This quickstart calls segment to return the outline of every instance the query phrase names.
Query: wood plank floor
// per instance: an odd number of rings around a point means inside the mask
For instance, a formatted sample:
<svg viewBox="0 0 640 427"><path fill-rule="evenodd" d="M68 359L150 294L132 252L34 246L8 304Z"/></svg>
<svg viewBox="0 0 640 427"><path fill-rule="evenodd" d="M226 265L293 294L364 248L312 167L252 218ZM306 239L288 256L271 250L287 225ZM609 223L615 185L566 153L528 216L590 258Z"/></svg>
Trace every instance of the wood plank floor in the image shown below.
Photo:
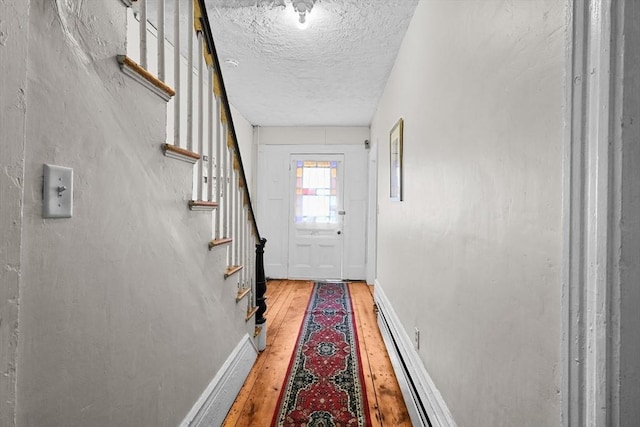
<svg viewBox="0 0 640 427"><path fill-rule="evenodd" d="M285 379L287 368L295 346L298 334L314 283L310 281L275 281L268 282L267 299L268 308L266 314L268 325L266 348L259 356L236 400L225 420L223 426L269 426L276 408L278 398ZM366 390L372 422L372 426L412 426L410 419L377 324L376 316L373 309L372 287L364 283L350 283L349 288L353 303Z"/></svg>

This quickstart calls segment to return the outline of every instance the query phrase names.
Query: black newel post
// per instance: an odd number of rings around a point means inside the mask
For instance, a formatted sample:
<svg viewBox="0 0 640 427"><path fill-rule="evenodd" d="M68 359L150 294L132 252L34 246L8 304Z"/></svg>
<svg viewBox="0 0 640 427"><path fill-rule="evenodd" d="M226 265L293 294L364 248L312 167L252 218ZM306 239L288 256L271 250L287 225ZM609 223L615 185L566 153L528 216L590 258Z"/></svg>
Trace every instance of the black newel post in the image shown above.
<svg viewBox="0 0 640 427"><path fill-rule="evenodd" d="M256 245L256 270L255 274L256 280L256 305L258 309L256 313L256 324L259 325L265 323L267 319L263 316L267 309L265 295L267 287L266 286L266 280L264 268L264 248L267 241L265 238L261 238L259 242Z"/></svg>

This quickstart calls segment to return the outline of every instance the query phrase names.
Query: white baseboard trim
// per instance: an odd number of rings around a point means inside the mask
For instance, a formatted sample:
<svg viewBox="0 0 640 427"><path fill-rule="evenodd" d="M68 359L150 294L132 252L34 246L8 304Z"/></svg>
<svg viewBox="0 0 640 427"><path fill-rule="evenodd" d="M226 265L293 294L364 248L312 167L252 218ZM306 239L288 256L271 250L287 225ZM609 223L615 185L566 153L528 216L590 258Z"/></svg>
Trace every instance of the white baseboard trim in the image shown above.
<svg viewBox="0 0 640 427"><path fill-rule="evenodd" d="M245 334L193 407L182 422L179 427L216 427L221 425L234 402L257 357L257 352L248 334Z"/></svg>
<svg viewBox="0 0 640 427"><path fill-rule="evenodd" d="M378 308L378 323L411 418L413 426L429 426L429 421L432 427L453 427L457 426L447 406L424 366L413 346L413 342L400 322L398 317L386 296L380 284L376 278L374 289L374 300Z"/></svg>

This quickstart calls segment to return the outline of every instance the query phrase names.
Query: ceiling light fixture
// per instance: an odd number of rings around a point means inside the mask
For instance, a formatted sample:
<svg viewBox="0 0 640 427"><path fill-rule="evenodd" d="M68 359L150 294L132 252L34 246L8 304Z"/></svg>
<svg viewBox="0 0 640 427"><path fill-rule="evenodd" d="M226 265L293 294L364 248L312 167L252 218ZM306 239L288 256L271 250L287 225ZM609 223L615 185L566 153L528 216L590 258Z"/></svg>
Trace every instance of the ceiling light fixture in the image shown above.
<svg viewBox="0 0 640 427"><path fill-rule="evenodd" d="M299 16L299 24L305 24L306 20L306 16L312 9L316 1L317 0L292 0L292 5L295 11Z"/></svg>

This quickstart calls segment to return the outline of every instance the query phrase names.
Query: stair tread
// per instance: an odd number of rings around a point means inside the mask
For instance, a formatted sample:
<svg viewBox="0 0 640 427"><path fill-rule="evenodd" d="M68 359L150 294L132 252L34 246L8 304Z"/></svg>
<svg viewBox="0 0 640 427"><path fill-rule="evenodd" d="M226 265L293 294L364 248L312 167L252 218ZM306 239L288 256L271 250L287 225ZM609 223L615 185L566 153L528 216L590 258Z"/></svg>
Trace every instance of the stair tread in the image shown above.
<svg viewBox="0 0 640 427"><path fill-rule="evenodd" d="M195 211L212 211L218 207L218 203L216 202L206 201L190 200L188 204L190 210Z"/></svg>
<svg viewBox="0 0 640 427"><path fill-rule="evenodd" d="M227 267L225 272L224 277L227 278L243 269L243 266L239 265L233 265Z"/></svg>
<svg viewBox="0 0 640 427"><path fill-rule="evenodd" d="M255 307L251 307L251 308L247 310L247 314L245 320L247 321L251 319L256 313L258 311L258 307L256 305Z"/></svg>
<svg viewBox="0 0 640 427"><path fill-rule="evenodd" d="M218 238L220 239L215 239L210 241L209 244L209 249L211 249L214 247L222 245L229 243L230 243L234 240L231 238Z"/></svg>
<svg viewBox="0 0 640 427"><path fill-rule="evenodd" d="M241 300L251 292L251 288L242 288L238 290L238 293L236 298L236 302L238 302Z"/></svg>
<svg viewBox="0 0 640 427"><path fill-rule="evenodd" d="M161 96L167 100L175 95L175 90L152 74L146 69L126 55L117 55L117 60L120 65L122 70L149 88L154 90L160 96Z"/></svg>

